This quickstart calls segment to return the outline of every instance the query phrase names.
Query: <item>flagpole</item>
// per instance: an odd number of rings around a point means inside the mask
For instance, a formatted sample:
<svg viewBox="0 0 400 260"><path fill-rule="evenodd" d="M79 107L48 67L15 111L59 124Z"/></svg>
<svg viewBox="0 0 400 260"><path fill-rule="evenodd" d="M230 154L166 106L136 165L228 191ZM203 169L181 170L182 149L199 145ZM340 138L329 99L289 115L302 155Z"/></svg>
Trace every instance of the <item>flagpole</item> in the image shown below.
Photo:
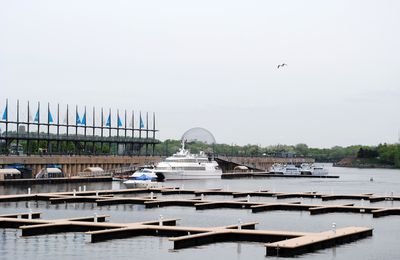
<svg viewBox="0 0 400 260"><path fill-rule="evenodd" d="M117 138L119 137L119 133L120 123L119 125L120 121L119 114L119 109L117 109ZM118 147L118 144L117 145Z"/></svg>
<svg viewBox="0 0 400 260"><path fill-rule="evenodd" d="M30 109L29 100L27 106L27 138L28 136L27 141L27 155L30 155L30 137L29 139L30 133Z"/></svg>
<svg viewBox="0 0 400 260"><path fill-rule="evenodd" d="M125 130L124 128L125 134L125 141L126 143L127 133L127 113L125 108L125 115L124 113L125 123ZM128 144L124 143L124 154L126 154L126 151L127 145Z"/></svg>
<svg viewBox="0 0 400 260"><path fill-rule="evenodd" d="M132 139L135 139L135 112L136 111L132 110ZM135 147L132 143L132 156L135 152Z"/></svg>
<svg viewBox="0 0 400 260"><path fill-rule="evenodd" d="M92 153L96 154L95 153L95 140L94 142L95 138L94 139L95 135L95 108L93 105L93 116L92 114L93 120L92 119L93 125L92 123L93 128L92 129L93 141L92 145L93 145L92 149Z"/></svg>
<svg viewBox="0 0 400 260"><path fill-rule="evenodd" d="M76 104L76 110L75 125L75 140L74 144L75 148L75 154L78 154L78 148L77 141L76 141L78 138L78 115L79 117L78 112L78 107Z"/></svg>
<svg viewBox="0 0 400 260"><path fill-rule="evenodd" d="M47 139L48 137L47 143L47 152L50 153L51 147L51 142L49 141L50 135L50 115L51 117L50 112L50 106L48 101L48 116L47 131L48 129L47 134Z"/></svg>
<svg viewBox="0 0 400 260"><path fill-rule="evenodd" d="M69 129L69 106L67 103L66 123L67 126L66 129L67 143L66 141L67 145L67 152L68 150L68 145Z"/></svg>
<svg viewBox="0 0 400 260"><path fill-rule="evenodd" d="M111 153L111 121L112 123L111 118L111 108L109 108L109 117L110 121L108 122L110 122L109 127L109 153Z"/></svg>
<svg viewBox="0 0 400 260"><path fill-rule="evenodd" d="M17 132L16 147L17 147L16 150L16 154L19 155L19 100L17 100Z"/></svg>
<svg viewBox="0 0 400 260"><path fill-rule="evenodd" d="M37 144L38 151L39 153L39 148L40 144L39 140L40 134L40 100L38 103L38 108L37 112L38 116L37 129L37 139L38 137Z"/></svg>
<svg viewBox="0 0 400 260"><path fill-rule="evenodd" d="M5 137L9 136L8 135L8 99L6 99L6 109L5 113L6 117L5 119L6 123L6 128ZM10 151L7 151L7 155L9 152Z"/></svg>
<svg viewBox="0 0 400 260"><path fill-rule="evenodd" d="M132 138L135 138L135 112L136 111L132 110ZM132 149L133 151L133 148Z"/></svg>
<svg viewBox="0 0 400 260"><path fill-rule="evenodd" d="M103 134L104 124L104 120L103 107L101 107L101 145L100 143L101 149L101 153L103 153Z"/></svg>
<svg viewBox="0 0 400 260"><path fill-rule="evenodd" d="M86 116L87 118L86 111L86 105L84 108L84 122L81 123L84 123L84 140L85 138L84 145L84 153L88 152L87 151L87 144L86 140L87 132L87 123Z"/></svg>
<svg viewBox="0 0 400 260"><path fill-rule="evenodd" d="M155 114L153 111L153 143L152 148L153 152L152 150L152 154L154 157L155 149L155 142L154 144L155 136Z"/></svg>
<svg viewBox="0 0 400 260"><path fill-rule="evenodd" d="M149 132L148 127L148 112L146 112L146 147L145 145L146 152L146 156L148 156L148 145L147 141L148 137L148 130Z"/></svg>
<svg viewBox="0 0 400 260"><path fill-rule="evenodd" d="M60 123L59 108L59 102L57 105L57 151L60 155L60 140L59 135Z"/></svg>

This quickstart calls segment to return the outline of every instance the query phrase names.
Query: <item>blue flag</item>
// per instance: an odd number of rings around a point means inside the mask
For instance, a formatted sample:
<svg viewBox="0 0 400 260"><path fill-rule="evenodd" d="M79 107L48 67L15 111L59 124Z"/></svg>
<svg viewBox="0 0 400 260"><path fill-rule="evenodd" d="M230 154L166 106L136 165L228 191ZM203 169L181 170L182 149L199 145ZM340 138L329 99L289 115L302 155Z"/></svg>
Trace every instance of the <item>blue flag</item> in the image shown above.
<svg viewBox="0 0 400 260"><path fill-rule="evenodd" d="M48 112L48 123L53 123L53 120L50 110Z"/></svg>
<svg viewBox="0 0 400 260"><path fill-rule="evenodd" d="M144 123L140 114L140 129L145 127L144 124Z"/></svg>
<svg viewBox="0 0 400 260"><path fill-rule="evenodd" d="M106 126L109 127L111 127L111 116L110 113L106 122Z"/></svg>
<svg viewBox="0 0 400 260"><path fill-rule="evenodd" d="M82 118L81 123L82 124L86 126L86 110Z"/></svg>
<svg viewBox="0 0 400 260"><path fill-rule="evenodd" d="M35 115L34 122L39 122L39 109L38 109Z"/></svg>
<svg viewBox="0 0 400 260"><path fill-rule="evenodd" d="M7 120L8 118L8 104L5 108L2 118L2 120Z"/></svg>
<svg viewBox="0 0 400 260"><path fill-rule="evenodd" d="M78 112L76 112L76 125L81 124L81 122Z"/></svg>
<svg viewBox="0 0 400 260"><path fill-rule="evenodd" d="M117 121L118 127L122 127L122 122L118 114L118 120Z"/></svg>

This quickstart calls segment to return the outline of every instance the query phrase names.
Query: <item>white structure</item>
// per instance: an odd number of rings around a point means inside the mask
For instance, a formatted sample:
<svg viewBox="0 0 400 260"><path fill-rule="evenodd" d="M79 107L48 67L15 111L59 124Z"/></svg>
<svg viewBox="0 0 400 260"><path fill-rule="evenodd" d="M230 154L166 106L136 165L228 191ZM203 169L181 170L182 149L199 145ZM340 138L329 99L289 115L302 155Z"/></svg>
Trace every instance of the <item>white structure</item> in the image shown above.
<svg viewBox="0 0 400 260"><path fill-rule="evenodd" d="M58 168L44 168L36 175L36 179L47 178L60 178L65 177L63 172Z"/></svg>
<svg viewBox="0 0 400 260"><path fill-rule="evenodd" d="M323 176L328 174L328 170L325 168L321 166L317 166L313 164L308 164L304 163L303 165L302 163L300 170L302 175L308 175Z"/></svg>
<svg viewBox="0 0 400 260"><path fill-rule="evenodd" d="M18 170L13 168L8 168L4 169L0 169L0 180L11 179L13 179L20 178L21 174L22 173Z"/></svg>

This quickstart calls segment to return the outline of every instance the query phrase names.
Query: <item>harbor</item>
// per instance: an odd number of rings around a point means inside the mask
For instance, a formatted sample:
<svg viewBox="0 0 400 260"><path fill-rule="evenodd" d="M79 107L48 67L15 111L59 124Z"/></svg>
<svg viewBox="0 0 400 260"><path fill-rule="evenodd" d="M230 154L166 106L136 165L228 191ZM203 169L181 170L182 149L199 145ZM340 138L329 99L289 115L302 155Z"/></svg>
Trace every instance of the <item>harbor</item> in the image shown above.
<svg viewBox="0 0 400 260"><path fill-rule="evenodd" d="M108 255L100 246L104 248L104 244L124 248L127 242L132 248L157 245L158 249L149 253L155 256L162 254L164 258L173 258L175 254L184 255L196 253L200 258L209 254L232 255L261 259L266 256L318 258L322 255L341 254L359 255L366 251L374 241L388 239L381 234L399 217L398 191L394 188L397 182L392 180L392 169L381 172L383 180L376 177L374 182L370 182L367 175L375 173L371 170L364 170L362 176L349 169L329 168L341 178L323 179L273 178L167 181L158 188L127 188L120 182L104 182L80 184L53 184L58 187L54 191L51 184L32 185L29 195L27 187L3 186L3 194L0 198L1 216L1 222L13 227L4 229L3 235L4 241L9 241L9 235L18 234L17 244L35 238L39 245L44 237L52 244L61 239L69 247L79 247L81 253L94 248ZM354 179L365 183L364 187L345 186ZM389 180L393 183L393 191L382 190L383 184L390 189ZM74 221L75 227L71 229L68 221ZM20 229L21 223L28 227ZM142 226L146 222L153 224ZM47 227L56 224L53 229ZM302 226L296 225L301 220ZM164 223L160 227L160 220ZM229 225L232 229L226 229Z"/></svg>

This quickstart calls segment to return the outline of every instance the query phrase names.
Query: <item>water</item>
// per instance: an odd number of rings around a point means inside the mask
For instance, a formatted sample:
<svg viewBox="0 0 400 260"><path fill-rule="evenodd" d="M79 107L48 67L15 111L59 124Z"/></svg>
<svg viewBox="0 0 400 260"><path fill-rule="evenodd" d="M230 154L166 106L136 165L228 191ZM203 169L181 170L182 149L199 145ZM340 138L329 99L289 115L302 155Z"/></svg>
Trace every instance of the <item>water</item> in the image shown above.
<svg viewBox="0 0 400 260"><path fill-rule="evenodd" d="M237 223L239 218L244 222L258 221L257 229L316 232L330 230L334 221L338 228L349 226L365 226L374 228L373 236L359 241L298 256L299 259L400 259L400 250L397 243L400 239L400 216L391 216L373 219L371 214L336 213L312 216L306 211L281 211L263 212L255 214L249 210L237 209L219 209L198 211L190 207L172 207L145 209L143 205L118 205L98 207L91 203L84 203L51 205L47 202L22 202L0 203L0 214L20 212L27 212L29 208L43 213L42 217L46 219L86 216L92 216L96 213L111 215L110 222L136 222L146 220L158 220L160 213L166 218L180 218L179 226L223 226ZM179 250L172 250L173 244L168 238L148 237L138 237L91 244L84 233L70 233L29 237L20 237L20 231L13 229L0 229L0 259L53 259L57 258L68 259L108 259L112 258L125 259L214 259L218 258L235 259L265 259L265 246L261 243L220 243ZM255 191L261 188L273 191L315 191L327 193L344 193L348 194L373 193L380 195L400 195L400 170L372 169L330 168L330 175L339 175L340 179L299 179L285 178L218 180L184 181L167 182L163 185L197 189L214 188L221 188L238 191ZM54 191L76 190L83 184L59 184L55 185L32 185L32 193ZM369 201L343 200L323 202L319 199L310 199L304 198L302 203L329 204L354 203L358 205L370 206ZM116 182L111 183L94 183L86 184L87 190L124 188L123 184ZM27 187L0 187L0 194L27 193ZM384 201L370 205L400 207L400 201ZM232 196L205 196L205 199L232 199ZM251 198L251 201L278 201L274 198ZM191 195L175 195L166 197L194 197ZM281 201L299 201L299 198L278 200ZM369 181L372 176L374 181Z"/></svg>

